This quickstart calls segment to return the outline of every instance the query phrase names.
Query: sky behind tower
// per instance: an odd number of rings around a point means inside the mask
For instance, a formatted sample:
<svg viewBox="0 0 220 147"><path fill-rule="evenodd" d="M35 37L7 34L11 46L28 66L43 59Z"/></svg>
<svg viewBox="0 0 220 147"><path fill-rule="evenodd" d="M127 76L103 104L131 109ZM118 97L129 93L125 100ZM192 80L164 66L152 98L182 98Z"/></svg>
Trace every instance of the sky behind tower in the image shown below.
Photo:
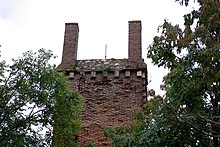
<svg viewBox="0 0 220 147"><path fill-rule="evenodd" d="M1 58L9 62L11 58L16 58L22 55L23 52L30 50L36 51L41 48L51 49L58 58L53 62L57 65L61 62L65 24L68 22L77 22L79 26L78 59L101 59L105 58L105 44L107 44L107 58L128 58L128 21L133 20L142 20L142 48L143 52L142 56L148 65L149 77L152 81L150 84L150 88L154 88L158 91L160 83L164 74L164 70L153 66L146 57L148 45L152 42L153 37L157 34L157 27L164 22L162 21L166 18L174 24L179 23L177 24L183 25L183 15L191 11L195 4L192 4L188 7L180 6L178 2L175 3L175 0L93 0L0 0L0 30Z"/></svg>

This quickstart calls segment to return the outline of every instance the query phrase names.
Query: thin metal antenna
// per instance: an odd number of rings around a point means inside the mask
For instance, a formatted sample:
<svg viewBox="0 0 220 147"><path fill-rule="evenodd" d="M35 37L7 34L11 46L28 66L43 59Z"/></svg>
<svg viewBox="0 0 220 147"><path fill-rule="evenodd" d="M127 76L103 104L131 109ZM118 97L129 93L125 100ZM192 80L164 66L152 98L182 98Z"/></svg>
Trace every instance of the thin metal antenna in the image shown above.
<svg viewBox="0 0 220 147"><path fill-rule="evenodd" d="M107 44L105 44L105 60L107 57Z"/></svg>

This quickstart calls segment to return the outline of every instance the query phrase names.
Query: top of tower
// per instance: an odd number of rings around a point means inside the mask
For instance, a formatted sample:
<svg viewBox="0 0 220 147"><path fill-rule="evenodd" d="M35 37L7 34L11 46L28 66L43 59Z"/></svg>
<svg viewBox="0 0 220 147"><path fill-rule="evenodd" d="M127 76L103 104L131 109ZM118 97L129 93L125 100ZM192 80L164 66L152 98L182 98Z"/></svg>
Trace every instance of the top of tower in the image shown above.
<svg viewBox="0 0 220 147"><path fill-rule="evenodd" d="M128 59L103 59L81 60L77 60L78 39L79 33L79 28L77 23L66 23L65 26L64 44L63 49L62 63L58 66L58 70L63 71L100 71L104 69L114 70L117 69L121 70L125 69L129 69L146 68L146 64L144 62L142 58L142 49L141 28L141 21L137 20L133 21L129 21L128 42Z"/></svg>
<svg viewBox="0 0 220 147"><path fill-rule="evenodd" d="M121 71L127 69L142 69L146 68L146 63L145 65L144 60L138 61L140 62L131 61L127 59L89 59L87 60L77 60L74 66L73 66L69 68L65 68L65 71L85 71L83 72L92 71L105 71L103 70L112 71L117 70ZM64 69L57 68L60 69L62 72Z"/></svg>

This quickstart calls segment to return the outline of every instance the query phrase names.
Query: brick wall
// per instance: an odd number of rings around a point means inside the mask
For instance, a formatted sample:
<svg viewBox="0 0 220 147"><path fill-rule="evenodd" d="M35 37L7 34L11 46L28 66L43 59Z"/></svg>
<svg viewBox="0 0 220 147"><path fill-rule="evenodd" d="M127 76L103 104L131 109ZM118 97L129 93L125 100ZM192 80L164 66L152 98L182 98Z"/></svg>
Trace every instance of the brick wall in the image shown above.
<svg viewBox="0 0 220 147"><path fill-rule="evenodd" d="M119 77L115 77L114 72L108 72L107 77L103 76L103 72L96 73L95 78L91 76L91 72L84 73L82 76L79 72L74 75L74 78L69 80L70 86L74 91L78 91L85 100L86 100L84 105L82 114L81 116L83 124L83 128L78 138L83 147L87 141L95 142L99 147L111 147L111 141L106 141L103 137L102 130L104 127L111 126L115 127L123 124L127 125L132 122L132 114L134 109L142 109L144 104L146 93L145 85L146 85L145 73L144 72L140 75L137 70L130 71L125 71L121 71ZM129 72L129 75L124 75Z"/></svg>
<svg viewBox="0 0 220 147"><path fill-rule="evenodd" d="M111 147L111 141L104 140L102 130L104 127L111 126L115 127L122 124L129 125L132 121L132 113L134 109L142 109L146 98L147 72L147 67L142 58L141 37L141 21L129 21L129 47L128 49L129 55L128 59L117 59L95 60L77 60L78 33L79 29L77 23L68 23L66 24L64 40L63 55L61 64L58 66L58 70L66 73L69 78L69 84L72 90L79 92L81 96L85 99L85 103L83 107L83 111L81 115L83 126L82 130L78 137L82 147L87 141L95 142L100 147Z"/></svg>
<svg viewBox="0 0 220 147"><path fill-rule="evenodd" d="M142 59L142 48L141 31L141 21L129 21L129 32L128 37L129 35L128 53L128 58L131 60L138 60Z"/></svg>
<svg viewBox="0 0 220 147"><path fill-rule="evenodd" d="M73 67L74 64L77 59L77 55L78 41L79 32L79 28L77 23L66 23L65 26L65 33L64 37L63 52L62 61L60 67L60 68L65 69Z"/></svg>

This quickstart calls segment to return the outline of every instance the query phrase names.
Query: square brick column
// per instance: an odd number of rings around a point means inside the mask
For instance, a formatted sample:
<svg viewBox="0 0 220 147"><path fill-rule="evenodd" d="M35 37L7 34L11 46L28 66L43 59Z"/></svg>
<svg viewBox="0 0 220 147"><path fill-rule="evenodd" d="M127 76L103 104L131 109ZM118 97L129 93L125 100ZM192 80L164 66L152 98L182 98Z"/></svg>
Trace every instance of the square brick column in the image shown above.
<svg viewBox="0 0 220 147"><path fill-rule="evenodd" d="M141 29L142 29L141 25L141 21L129 21L129 37L128 52L128 56L129 60L134 61L140 61L138 60L142 59L142 44Z"/></svg>
<svg viewBox="0 0 220 147"><path fill-rule="evenodd" d="M75 63L77 59L77 55L78 43L79 30L78 23L66 23L65 26L64 42L63 46L63 50L62 61L60 66L62 67L59 67L64 69L72 67Z"/></svg>

